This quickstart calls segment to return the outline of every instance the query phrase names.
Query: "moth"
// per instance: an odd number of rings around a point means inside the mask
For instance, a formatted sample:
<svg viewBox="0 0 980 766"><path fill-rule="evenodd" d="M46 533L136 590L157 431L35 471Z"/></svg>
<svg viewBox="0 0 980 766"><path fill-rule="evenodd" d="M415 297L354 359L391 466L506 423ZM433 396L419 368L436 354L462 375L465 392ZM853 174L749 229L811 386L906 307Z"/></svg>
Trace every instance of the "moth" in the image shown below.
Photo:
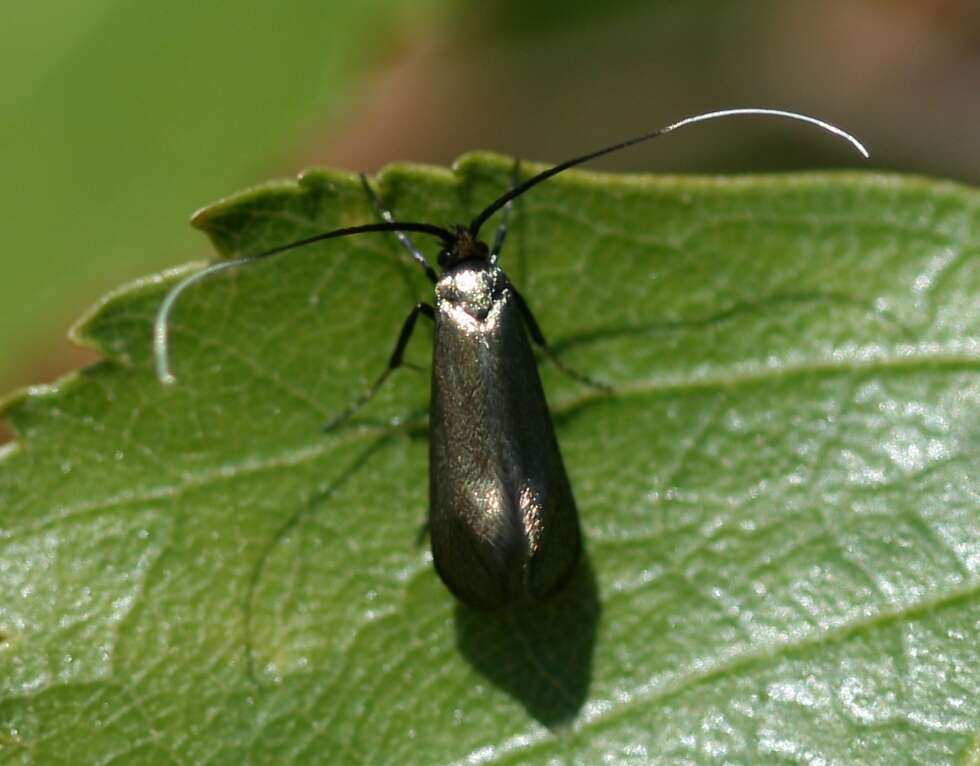
<svg viewBox="0 0 980 766"><path fill-rule="evenodd" d="M365 405L402 363L405 350L420 315L434 323L429 431L430 456L428 524L435 570L459 600L479 608L497 608L511 603L541 600L558 591L576 569L582 546L578 512L537 369L532 342L566 372L583 380L554 357L530 308L498 263L507 230L506 220L512 201L548 179L572 167L699 122L734 116L773 116L809 123L847 141L866 158L869 153L855 137L826 122L806 115L768 108L741 108L699 114L636 137L569 159L522 181L515 183L469 222L448 228L427 222L398 221L383 206L363 175L362 181L383 221L327 231L258 253L212 265L174 285L161 304L154 324L154 349L158 377L164 384L176 382L169 368L168 321L176 299L189 286L219 271L245 265L316 242L370 233L395 232L434 286L434 303L417 303L404 321L387 366L371 387L326 427L330 431ZM432 236L441 243L437 272L409 238L409 232ZM501 210L503 219L491 247L479 238L482 227Z"/></svg>

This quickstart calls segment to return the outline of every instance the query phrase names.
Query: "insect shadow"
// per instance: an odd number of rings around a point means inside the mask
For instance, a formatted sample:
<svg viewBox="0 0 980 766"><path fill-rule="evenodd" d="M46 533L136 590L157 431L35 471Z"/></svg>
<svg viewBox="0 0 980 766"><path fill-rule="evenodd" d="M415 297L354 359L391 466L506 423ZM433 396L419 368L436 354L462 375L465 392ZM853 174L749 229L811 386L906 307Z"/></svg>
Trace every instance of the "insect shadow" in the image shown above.
<svg viewBox="0 0 980 766"><path fill-rule="evenodd" d="M326 484L314 489L307 497L279 526L261 549L251 570L245 590L242 606L243 637L242 642L246 679L257 686L259 682L256 672L256 658L260 653L255 641L255 623L257 594L270 558L278 546L312 516L361 471L366 469L370 461L397 437L398 432L388 431L371 440L363 449L359 450L339 473Z"/></svg>
<svg viewBox="0 0 980 766"><path fill-rule="evenodd" d="M577 716L587 698L592 678L592 660L601 610L598 588L586 546L576 569L562 590L545 601L513 605L491 612L475 609L459 602L455 612L456 643L460 651L476 670L493 684L518 701L535 720L552 730L570 722Z"/></svg>
<svg viewBox="0 0 980 766"><path fill-rule="evenodd" d="M685 330L706 330L747 316L778 312L782 308L824 304L847 310L859 312L874 318L893 332L895 337L910 343L915 339L914 329L893 312L874 305L872 301L859 298L837 291L812 290L804 292L777 292L755 299L736 300L720 310L701 316L658 319L645 322L594 327L588 331L566 336L552 344L552 349L558 353L615 339L663 335Z"/></svg>

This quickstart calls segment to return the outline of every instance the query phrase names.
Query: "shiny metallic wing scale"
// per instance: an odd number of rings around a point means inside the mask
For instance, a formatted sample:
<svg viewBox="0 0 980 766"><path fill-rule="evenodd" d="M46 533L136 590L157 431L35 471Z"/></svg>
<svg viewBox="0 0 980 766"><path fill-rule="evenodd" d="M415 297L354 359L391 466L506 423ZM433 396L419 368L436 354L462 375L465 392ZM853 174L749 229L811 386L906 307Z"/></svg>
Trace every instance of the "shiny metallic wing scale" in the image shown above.
<svg viewBox="0 0 980 766"><path fill-rule="evenodd" d="M430 420L430 534L436 570L453 593L464 602L483 607L495 607L509 602L542 599L559 588L575 568L581 547L577 512L523 320L514 292L502 270L484 261L468 260L444 272L436 285L435 333Z"/></svg>

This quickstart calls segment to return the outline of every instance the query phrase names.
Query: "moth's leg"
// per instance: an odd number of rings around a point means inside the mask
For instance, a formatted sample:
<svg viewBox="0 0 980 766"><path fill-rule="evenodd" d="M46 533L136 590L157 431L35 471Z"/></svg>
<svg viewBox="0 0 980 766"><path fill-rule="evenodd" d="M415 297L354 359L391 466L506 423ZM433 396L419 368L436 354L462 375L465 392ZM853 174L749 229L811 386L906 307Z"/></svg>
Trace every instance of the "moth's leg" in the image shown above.
<svg viewBox="0 0 980 766"><path fill-rule="evenodd" d="M417 263L421 265L426 274L433 283L437 281L437 276L421 252L407 234L401 231L394 231L395 235ZM381 219L389 224L395 220L391 211L386 208L378 195L371 186L365 174L361 173L359 177L363 187Z"/></svg>
<svg viewBox="0 0 980 766"><path fill-rule="evenodd" d="M325 432L333 430L351 417L371 400L392 372L402 366L404 353L416 324L419 315L422 314L433 320L435 316L435 310L431 305L419 302L415 305L404 322L386 368L372 385L346 409L337 416L326 423L323 428Z"/></svg>
<svg viewBox="0 0 980 766"><path fill-rule="evenodd" d="M569 377L592 388L605 392L611 391L612 387L607 383L593 379L565 365L550 348L538 324L524 298L515 288L510 286L532 341L539 346L542 352L558 369Z"/></svg>
<svg viewBox="0 0 980 766"><path fill-rule="evenodd" d="M501 250L507 235L509 219L513 203L513 200L509 200L505 205L501 213L501 220L496 232L489 260L491 264L496 264L500 256ZM520 163L520 159L515 159L512 170L511 179L511 188L517 185Z"/></svg>

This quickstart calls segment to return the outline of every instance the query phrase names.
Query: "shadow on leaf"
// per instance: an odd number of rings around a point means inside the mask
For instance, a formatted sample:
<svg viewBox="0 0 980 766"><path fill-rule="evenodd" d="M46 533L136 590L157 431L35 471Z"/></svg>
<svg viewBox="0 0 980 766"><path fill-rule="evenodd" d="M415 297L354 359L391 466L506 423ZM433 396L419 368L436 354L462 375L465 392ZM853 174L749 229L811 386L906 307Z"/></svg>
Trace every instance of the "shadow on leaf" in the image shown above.
<svg viewBox="0 0 980 766"><path fill-rule="evenodd" d="M597 586L587 552L583 551L582 560L574 576L560 593L544 602L515 606L495 612L484 612L459 604L455 613L457 644L462 653L475 668L491 682L518 700L535 719L548 728L555 728L573 720L586 700L591 679L591 665L600 611Z"/></svg>

